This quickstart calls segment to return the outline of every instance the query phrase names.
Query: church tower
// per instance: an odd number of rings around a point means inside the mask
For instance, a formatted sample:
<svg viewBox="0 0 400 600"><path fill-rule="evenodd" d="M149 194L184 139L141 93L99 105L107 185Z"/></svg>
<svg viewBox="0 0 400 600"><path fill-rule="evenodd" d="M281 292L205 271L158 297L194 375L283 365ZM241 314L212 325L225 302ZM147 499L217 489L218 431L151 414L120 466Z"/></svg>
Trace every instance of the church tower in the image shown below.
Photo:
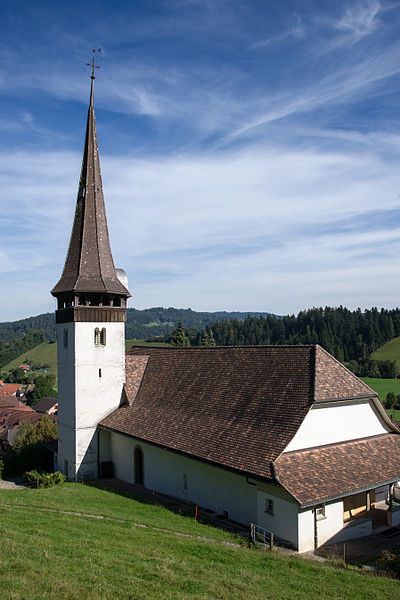
<svg viewBox="0 0 400 600"><path fill-rule="evenodd" d="M127 288L127 278L123 271L115 268L110 246L99 159L94 108L94 64L93 60L84 152L74 220L69 247L63 271L60 279L51 292L57 299L56 322L58 365L58 425L59 429L58 456L59 468L70 480L96 478L99 474L97 425L101 419L119 406L125 380L125 328L127 300L130 294Z"/></svg>

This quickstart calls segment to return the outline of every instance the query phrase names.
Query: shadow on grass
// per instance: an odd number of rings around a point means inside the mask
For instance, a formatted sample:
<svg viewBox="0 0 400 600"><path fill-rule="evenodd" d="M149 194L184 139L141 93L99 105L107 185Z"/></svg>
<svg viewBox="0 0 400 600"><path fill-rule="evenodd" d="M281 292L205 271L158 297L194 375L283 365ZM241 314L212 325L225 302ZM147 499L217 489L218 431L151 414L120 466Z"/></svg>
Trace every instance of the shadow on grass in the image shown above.
<svg viewBox="0 0 400 600"><path fill-rule="evenodd" d="M133 499L141 504L162 507L176 514L193 519L200 523L235 534L240 537L243 544L244 539L248 539L249 535L244 526L230 520L224 515L219 515L208 509L196 506L195 504L156 492L147 489L140 485L129 484L115 479L97 479L99 480L84 482L86 485L128 498Z"/></svg>

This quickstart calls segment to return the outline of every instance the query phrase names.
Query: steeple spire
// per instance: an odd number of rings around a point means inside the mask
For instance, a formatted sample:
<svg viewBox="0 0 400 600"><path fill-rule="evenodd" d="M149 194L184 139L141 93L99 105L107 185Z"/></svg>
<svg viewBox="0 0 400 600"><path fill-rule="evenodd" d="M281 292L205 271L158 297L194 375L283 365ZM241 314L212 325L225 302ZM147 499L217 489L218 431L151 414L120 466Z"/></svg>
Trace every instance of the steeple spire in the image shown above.
<svg viewBox="0 0 400 600"><path fill-rule="evenodd" d="M95 69L99 68L93 57L92 61L88 64L91 68L91 84L83 158L79 186L76 208L70 243L63 272L59 281L50 293L57 297L68 295L72 298L81 295L115 295L126 298L130 296L129 292L118 278L111 251L104 199L99 157L94 106L94 91Z"/></svg>

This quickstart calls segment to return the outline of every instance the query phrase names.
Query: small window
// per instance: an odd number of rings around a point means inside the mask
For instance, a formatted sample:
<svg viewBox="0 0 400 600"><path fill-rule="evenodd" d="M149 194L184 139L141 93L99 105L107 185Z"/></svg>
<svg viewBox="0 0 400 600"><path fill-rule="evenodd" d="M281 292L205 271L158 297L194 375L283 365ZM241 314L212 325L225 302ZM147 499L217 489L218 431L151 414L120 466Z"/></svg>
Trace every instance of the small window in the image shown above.
<svg viewBox="0 0 400 600"><path fill-rule="evenodd" d="M68 479L68 461L66 460L64 460L64 474Z"/></svg>
<svg viewBox="0 0 400 600"><path fill-rule="evenodd" d="M99 378L103 377L102 376L102 371L100 367L99 369Z"/></svg>
<svg viewBox="0 0 400 600"><path fill-rule="evenodd" d="M64 328L63 333L63 345L65 348L68 347L68 329Z"/></svg>
<svg viewBox="0 0 400 600"><path fill-rule="evenodd" d="M187 475L185 474L183 474L183 488L186 492L188 488L188 482Z"/></svg>
<svg viewBox="0 0 400 600"><path fill-rule="evenodd" d="M94 333L94 342L95 346L105 346L106 344L106 330L105 328L99 329L100 328L95 328Z"/></svg>
<svg viewBox="0 0 400 600"><path fill-rule="evenodd" d="M316 518L317 520L321 520L326 518L325 509L325 505L321 505L316 507Z"/></svg>
<svg viewBox="0 0 400 600"><path fill-rule="evenodd" d="M272 515L274 515L274 503L272 499L266 498L265 507L265 513Z"/></svg>

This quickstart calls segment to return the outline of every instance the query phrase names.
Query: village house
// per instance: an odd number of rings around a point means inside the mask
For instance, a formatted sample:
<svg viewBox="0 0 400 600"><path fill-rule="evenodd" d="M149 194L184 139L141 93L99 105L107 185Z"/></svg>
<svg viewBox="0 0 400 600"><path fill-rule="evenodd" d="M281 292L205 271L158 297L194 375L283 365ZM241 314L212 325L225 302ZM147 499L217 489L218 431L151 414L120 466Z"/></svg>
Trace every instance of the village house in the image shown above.
<svg viewBox="0 0 400 600"><path fill-rule="evenodd" d="M58 409L58 403L57 399L49 397L44 397L35 404L35 410L40 413L44 413L50 415L57 415Z"/></svg>
<svg viewBox="0 0 400 600"><path fill-rule="evenodd" d="M9 396L0 396L0 454L5 451L11 446L17 435L20 425L24 423L36 423L41 419L43 415L37 412L19 400L16 396L11 395Z"/></svg>
<svg viewBox="0 0 400 600"><path fill-rule="evenodd" d="M8 383L3 383L3 384L0 388L0 397L7 396L19 396L20 384Z"/></svg>
<svg viewBox="0 0 400 600"><path fill-rule="evenodd" d="M92 73L85 146L74 222L64 270L52 293L57 298L56 323L58 347L59 417L58 466L71 481L112 473L119 479L189 501L245 524L256 523L301 552L312 550L326 543L366 535L380 524L400 525L398 486L400 479L400 433L383 409L376 394L318 345L214 348L132 348L125 357L124 342L128 283L125 273L114 266L109 240L99 160L94 109L94 77Z"/></svg>

